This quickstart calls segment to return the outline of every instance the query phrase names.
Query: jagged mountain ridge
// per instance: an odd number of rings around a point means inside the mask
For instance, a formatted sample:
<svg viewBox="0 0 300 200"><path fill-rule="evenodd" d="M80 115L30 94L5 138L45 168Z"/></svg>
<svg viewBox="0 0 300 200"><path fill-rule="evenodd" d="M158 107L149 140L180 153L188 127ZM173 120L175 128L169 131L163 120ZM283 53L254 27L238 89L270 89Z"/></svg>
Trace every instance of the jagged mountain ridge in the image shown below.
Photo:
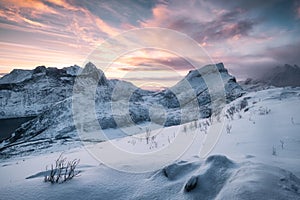
<svg viewBox="0 0 300 200"><path fill-rule="evenodd" d="M181 82L170 88L159 92L147 91L139 88L128 82L117 80L108 80L102 71L96 68L92 63L88 63L80 74L80 79L84 84L88 85L99 79L95 99L97 119L102 129L125 127L129 125L122 113L118 115L112 114L111 102L117 102L122 109L128 102L124 100L122 92L112 96L113 91L118 86L123 90L133 91L129 101L129 114L135 124L140 124L151 121L160 123L161 113L155 111L153 116L149 111L151 107L159 105L165 109L166 119L161 125L166 126L170 126L179 124L183 121L191 121L203 117L207 117L211 115L210 98L205 82L197 70L191 70L184 80L190 84L200 106L200 112L193 115L194 111L193 107L179 105L177 97L179 95L184 96L186 91L181 91ZM37 89L42 85L42 88L46 88L46 84L40 78L36 78L36 74L43 73L43 76L51 80L49 87L52 87L56 79L60 83L64 83L61 88L51 91L60 93L63 89L67 91L64 96L60 96L61 100L57 98L58 102L51 101L52 104L38 105L37 104L44 101L34 101L32 105L42 108L41 110L36 110L37 117L26 123L16 130L12 137L7 140L4 148L26 141L35 140L42 140L49 139L49 141L70 138L76 139L78 137L73 119L72 104L72 92L77 67L72 67L60 70L56 69L57 73L49 73L47 68L41 67L34 69L31 78L15 83L9 83L2 84L0 91L3 96L3 91L11 89L11 92L21 92L30 87L20 86L23 90L18 90L14 91L16 86L21 84L35 82ZM228 102L244 94L242 89L236 82L234 77L229 75L223 64L221 63L215 65L220 73L225 86L225 91ZM95 132L97 128L90 125L92 119L87 118L85 122L86 131ZM182 119L180 113L183 109L192 114L186 119ZM22 107L22 101L15 101L16 106ZM210 70L213 65L208 65L203 68ZM178 90L178 95L172 92ZM8 84L12 88L5 88ZM51 94L51 98L58 94ZM26 111L22 114L29 114ZM56 71L51 68L51 72ZM72 74L67 72L72 70ZM5 108L2 103L1 107Z"/></svg>
<svg viewBox="0 0 300 200"><path fill-rule="evenodd" d="M78 66L73 66L61 69L53 68L47 68L44 66L40 66L32 70L20 70L16 69L11 72L0 79L0 119L36 116L49 109L55 103L63 100L72 95L72 91L75 77L79 68Z"/></svg>

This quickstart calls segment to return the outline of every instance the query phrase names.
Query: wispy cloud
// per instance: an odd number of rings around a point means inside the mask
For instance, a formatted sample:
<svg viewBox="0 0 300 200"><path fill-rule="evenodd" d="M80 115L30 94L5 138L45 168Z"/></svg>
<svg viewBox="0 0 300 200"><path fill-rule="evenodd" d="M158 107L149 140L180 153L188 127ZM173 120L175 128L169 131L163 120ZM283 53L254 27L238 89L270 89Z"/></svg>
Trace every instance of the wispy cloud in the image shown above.
<svg viewBox="0 0 300 200"><path fill-rule="evenodd" d="M176 30L184 33L196 40L199 44L203 46L215 62L222 62L238 75L248 71L257 70L257 64L263 67L283 62L300 65L300 60L297 56L300 30L300 6L299 1L271 0L262 1L256 0L251 1L243 0L239 1L231 0L226 1L209 0L189 0L185 1L179 0L170 1L164 0L137 1L133 0L90 1L86 0L5 0L0 2L0 68L8 71L14 67L21 68L32 68L39 64L63 66L83 63L86 56L102 42L106 39L133 28L154 27L161 27ZM153 75L158 76L157 81L166 74L165 69L172 70L182 73L192 68L184 59L174 55L165 54L161 52L149 53L141 49L139 53L125 57L119 60L109 72L112 77L121 77L133 69ZM149 38L149 40L163 40L163 38ZM174 41L174 45L179 44L178 40ZM148 76L148 80L156 79Z"/></svg>
<svg viewBox="0 0 300 200"><path fill-rule="evenodd" d="M137 67L141 71L166 71L166 69L171 70L182 70L186 72L187 70L192 69L193 69L193 67L189 62L182 58L178 57L169 57L157 58L137 57L133 57L120 60L123 63L127 65L123 67L119 67L119 70L128 71L132 70L133 67Z"/></svg>
<svg viewBox="0 0 300 200"><path fill-rule="evenodd" d="M195 11L195 4L190 4L182 5L182 9L176 9L171 6L163 5L158 5L152 10L153 14L153 17L147 21L140 24L145 27L154 26L164 27L180 31L186 33L190 36L196 40L201 44L206 44L209 42L218 42L221 40L244 37L249 36L255 25L258 24L258 20L254 18L249 18L245 17L246 11L240 8L236 8L230 11L222 9L211 9L209 4L203 2L200 4L204 7L197 7L197 11ZM206 10L212 10L209 12Z"/></svg>

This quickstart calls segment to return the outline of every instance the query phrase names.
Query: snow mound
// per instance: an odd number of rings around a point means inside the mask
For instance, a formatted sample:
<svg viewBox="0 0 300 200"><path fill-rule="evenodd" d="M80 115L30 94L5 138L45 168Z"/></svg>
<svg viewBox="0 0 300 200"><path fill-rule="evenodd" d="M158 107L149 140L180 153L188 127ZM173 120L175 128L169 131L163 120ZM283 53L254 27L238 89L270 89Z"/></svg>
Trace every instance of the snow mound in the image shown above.
<svg viewBox="0 0 300 200"><path fill-rule="evenodd" d="M165 167L162 171L164 175L165 176L170 180L174 180L180 178L184 175L188 174L189 172L198 168L198 165L194 164L196 163L192 163L185 161L179 161L179 162L171 164L171 165Z"/></svg>
<svg viewBox="0 0 300 200"><path fill-rule="evenodd" d="M180 193L180 199L244 199L299 199L300 195L300 179L290 172L277 167L257 163L245 162L237 163L222 155L214 155L209 157L203 162L177 162L167 167L163 170L164 174L168 174L168 181L173 181L176 179L169 179L169 177L180 177L179 181L184 183L184 184ZM175 196L171 198L177 198Z"/></svg>
<svg viewBox="0 0 300 200"><path fill-rule="evenodd" d="M300 199L300 179L290 172L277 167L273 167L268 165L258 164L247 162L249 163L243 163L238 169L233 172L226 185L222 189L219 193L216 199L275 199L279 200L292 199Z"/></svg>
<svg viewBox="0 0 300 200"><path fill-rule="evenodd" d="M221 155L215 155L207 158L203 166L198 169L194 175L189 178L184 187L185 192L190 193L192 197L196 196L200 199L211 199L215 198L222 189L227 183L227 181L230 177L232 173L237 166L234 162L230 160L226 157Z"/></svg>

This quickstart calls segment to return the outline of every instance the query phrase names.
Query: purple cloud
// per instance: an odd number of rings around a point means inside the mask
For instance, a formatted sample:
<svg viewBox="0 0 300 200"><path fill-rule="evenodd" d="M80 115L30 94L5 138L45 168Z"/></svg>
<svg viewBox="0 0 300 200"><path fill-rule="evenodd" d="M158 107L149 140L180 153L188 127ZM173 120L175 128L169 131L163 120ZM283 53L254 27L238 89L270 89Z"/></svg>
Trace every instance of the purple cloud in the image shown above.
<svg viewBox="0 0 300 200"><path fill-rule="evenodd" d="M118 68L118 70L125 71L130 71L134 69L136 66L136 70L143 71L164 71L168 70L183 71L187 71L191 69L193 69L193 67L189 62L182 58L178 57L174 57L156 58L138 57L134 57L129 60L122 60L122 62L127 65L122 67L122 66ZM134 67L129 67L132 66Z"/></svg>
<svg viewBox="0 0 300 200"><path fill-rule="evenodd" d="M218 16L214 20L207 22L198 21L192 18L182 17L175 19L171 20L170 25L167 27L169 28L189 33L194 39L201 43L206 42L215 42L220 40L224 40L232 38L236 36L249 36L249 34L253 29L254 25L258 24L257 20L251 19L241 19L242 11L238 9L234 11L228 12Z"/></svg>

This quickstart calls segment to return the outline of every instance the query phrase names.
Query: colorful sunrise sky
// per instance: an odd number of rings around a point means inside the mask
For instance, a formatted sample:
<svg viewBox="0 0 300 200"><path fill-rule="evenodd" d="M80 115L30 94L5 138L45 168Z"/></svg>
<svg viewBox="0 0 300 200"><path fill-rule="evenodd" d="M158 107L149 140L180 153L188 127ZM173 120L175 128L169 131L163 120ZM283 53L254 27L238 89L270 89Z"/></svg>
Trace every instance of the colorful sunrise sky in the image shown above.
<svg viewBox="0 0 300 200"><path fill-rule="evenodd" d="M15 68L31 69L39 65L64 67L76 64L81 66L92 51L106 39L135 28L154 27L160 27L172 29L183 33L191 37L203 47L215 62L223 62L228 69L239 79L243 79L247 77L262 73L261 69L285 64L300 65L300 2L291 0L228 0L224 1L218 0L111 0L104 1L81 0L1 0L0 5L0 73L5 74ZM141 50L137 52L133 52L127 59L121 59L124 65L113 69L108 75L111 78L119 78L120 72L133 66L139 71L139 80L143 79L144 74L147 80L157 82L161 81L162 85L168 86L174 78L163 72L165 68L174 68L180 74L186 74L190 66L174 55L157 51Z"/></svg>

